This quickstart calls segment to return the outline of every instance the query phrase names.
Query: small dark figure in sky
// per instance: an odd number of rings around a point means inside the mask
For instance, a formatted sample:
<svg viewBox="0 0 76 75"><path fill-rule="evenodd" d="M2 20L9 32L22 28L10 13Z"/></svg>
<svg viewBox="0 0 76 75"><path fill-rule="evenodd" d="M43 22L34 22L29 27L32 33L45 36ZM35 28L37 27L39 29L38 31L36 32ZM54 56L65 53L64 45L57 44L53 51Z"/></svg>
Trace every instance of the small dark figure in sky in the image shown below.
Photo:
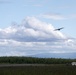
<svg viewBox="0 0 76 75"><path fill-rule="evenodd" d="M65 27L60 27L62 28L55 29L54 31L59 31Z"/></svg>

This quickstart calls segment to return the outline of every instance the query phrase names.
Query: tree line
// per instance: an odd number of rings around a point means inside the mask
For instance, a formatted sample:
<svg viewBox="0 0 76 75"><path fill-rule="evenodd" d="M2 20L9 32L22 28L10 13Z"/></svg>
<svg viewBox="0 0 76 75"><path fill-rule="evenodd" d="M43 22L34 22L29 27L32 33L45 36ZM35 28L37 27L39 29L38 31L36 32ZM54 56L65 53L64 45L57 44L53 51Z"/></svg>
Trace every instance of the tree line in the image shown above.
<svg viewBox="0 0 76 75"><path fill-rule="evenodd" d="M0 64L7 64L5 63L14 64L68 64L66 63L70 64L72 62L76 62L76 59L69 59L55 58L43 58L29 57L0 57Z"/></svg>

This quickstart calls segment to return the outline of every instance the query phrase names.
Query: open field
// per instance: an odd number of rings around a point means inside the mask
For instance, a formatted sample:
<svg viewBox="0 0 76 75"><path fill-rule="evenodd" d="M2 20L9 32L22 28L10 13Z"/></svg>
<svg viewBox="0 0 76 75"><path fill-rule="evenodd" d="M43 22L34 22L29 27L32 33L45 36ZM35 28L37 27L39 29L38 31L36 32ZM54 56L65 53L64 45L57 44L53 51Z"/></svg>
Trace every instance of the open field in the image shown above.
<svg viewBox="0 0 76 75"><path fill-rule="evenodd" d="M34 64L25 64L25 65L24 64L21 66L21 64L20 65L19 64L16 65L15 63L14 65L10 65L10 66L3 66L2 67L0 66L0 75L76 75L76 66L72 66L70 65L70 66L63 65L62 64L60 65L60 64L51 64L51 65L47 65L47 64L45 65L45 64L40 64L38 65L38 64L36 64L34 65ZM24 66L23 66L24 65Z"/></svg>
<svg viewBox="0 0 76 75"><path fill-rule="evenodd" d="M72 66L71 64L73 61L76 62L76 59L68 59L54 58L40 58L26 57L0 57L0 75L76 75L76 66Z"/></svg>

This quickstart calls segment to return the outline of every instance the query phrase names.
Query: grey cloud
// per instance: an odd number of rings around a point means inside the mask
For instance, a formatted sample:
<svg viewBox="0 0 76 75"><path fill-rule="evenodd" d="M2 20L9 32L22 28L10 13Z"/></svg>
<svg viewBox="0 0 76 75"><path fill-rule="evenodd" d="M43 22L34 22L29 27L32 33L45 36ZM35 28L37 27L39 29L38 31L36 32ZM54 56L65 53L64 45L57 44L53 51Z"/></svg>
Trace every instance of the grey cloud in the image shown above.
<svg viewBox="0 0 76 75"><path fill-rule="evenodd" d="M18 45L17 47L16 45L10 45L13 41L11 42L11 40L7 42L9 42L9 44L7 46L4 45L4 46L0 46L0 52L1 53L0 56L28 56L29 55L41 54L41 53L50 53L51 54L51 53L74 53L75 52L76 53L76 46L75 49L71 48L70 47L66 46L66 44L64 42L62 42L63 44L61 44L61 42L51 43L51 42L30 42L30 43L29 42L24 42L25 43L21 42L21 43L23 43L22 45ZM15 44L15 43L12 43ZM10 43L11 42L11 43ZM17 44L17 43L16 43ZM60 44L59 44L60 43ZM30 46L31 45L31 46Z"/></svg>

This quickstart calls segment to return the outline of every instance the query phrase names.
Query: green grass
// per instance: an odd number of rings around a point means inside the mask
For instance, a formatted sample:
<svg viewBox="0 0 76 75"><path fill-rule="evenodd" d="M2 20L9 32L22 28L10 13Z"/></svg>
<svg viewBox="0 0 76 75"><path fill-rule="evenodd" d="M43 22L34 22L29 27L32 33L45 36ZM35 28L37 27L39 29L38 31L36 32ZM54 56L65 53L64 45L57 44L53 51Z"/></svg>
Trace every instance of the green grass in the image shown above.
<svg viewBox="0 0 76 75"><path fill-rule="evenodd" d="M0 67L0 75L76 75L76 67L74 66L58 65L50 65L48 66L23 66L9 67Z"/></svg>

